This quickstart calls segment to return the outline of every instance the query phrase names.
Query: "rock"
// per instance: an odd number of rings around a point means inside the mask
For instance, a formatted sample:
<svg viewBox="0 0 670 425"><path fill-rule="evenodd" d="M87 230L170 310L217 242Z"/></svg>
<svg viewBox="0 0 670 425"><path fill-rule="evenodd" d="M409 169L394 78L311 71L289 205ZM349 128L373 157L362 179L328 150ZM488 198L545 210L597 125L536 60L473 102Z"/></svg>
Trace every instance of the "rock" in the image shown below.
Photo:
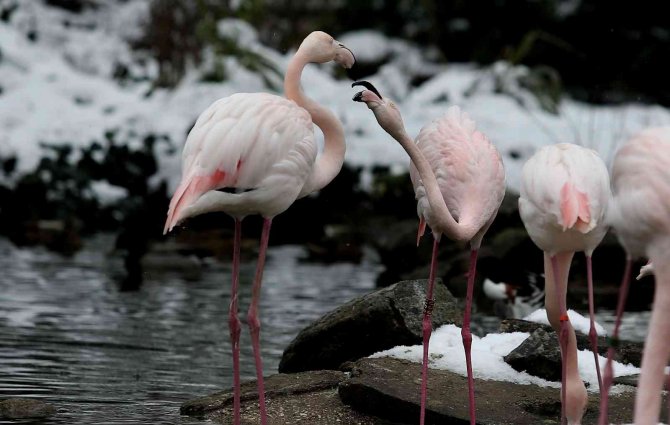
<svg viewBox="0 0 670 425"><path fill-rule="evenodd" d="M640 367L644 345L641 343L624 340L620 340L615 359L620 362L626 364L631 364L637 367ZM528 332L532 334L536 329L542 329L546 332L555 334L551 326L518 319L506 319L501 322L500 329L501 332ZM587 335L576 331L577 345L580 350L586 349L590 350L591 346ZM609 345L608 341L606 337L598 337L598 351L600 355L607 356L607 352ZM558 341L555 337L553 340L556 345L556 350L558 350Z"/></svg>
<svg viewBox="0 0 670 425"><path fill-rule="evenodd" d="M637 387L638 382L640 374L635 374L631 375L628 375L615 377L613 380L613 384L617 385L617 384L633 386L633 387Z"/></svg>
<svg viewBox="0 0 670 425"><path fill-rule="evenodd" d="M350 378L339 385L339 393L344 403L361 412L405 423L417 423L419 415L420 377L420 364L392 358L367 358L358 360ZM560 422L559 389L552 388L475 379L475 391L477 406L477 423L481 425L489 424L493 425L556 424ZM448 371L431 369L429 374L426 424L469 423L468 405L467 378ZM635 395L632 391L610 396L610 420L614 423L631 423ZM583 425L597 423L599 402L597 394L590 393L587 411L584 417Z"/></svg>
<svg viewBox="0 0 670 425"><path fill-rule="evenodd" d="M549 331L543 328L538 328L521 344L504 357L505 362L518 371L524 371L532 375L552 381L561 381L561 358L557 336L553 330Z"/></svg>
<svg viewBox="0 0 670 425"><path fill-rule="evenodd" d="M394 425L392 422L356 412L341 402L338 396L337 385L346 378L346 373L334 371L313 371L294 374L278 374L266 378L266 403L269 425L308 424L332 424L336 423L366 425ZM187 402L181 408L181 413L228 424L233 422L233 394L231 389ZM241 394L241 421L243 425L259 424L258 400L255 381L242 383Z"/></svg>
<svg viewBox="0 0 670 425"><path fill-rule="evenodd" d="M401 281L389 287L378 290L355 299L330 312L301 331L285 350L279 365L279 373L291 373L309 370L338 369L343 362L355 360L399 345L416 345L422 342L422 315L427 284L426 280ZM435 304L432 317L433 328L449 323L453 323L460 326L462 322L462 314L457 301L438 279L435 286Z"/></svg>
<svg viewBox="0 0 670 425"><path fill-rule="evenodd" d="M0 401L0 418L9 419L40 418L46 418L56 413L56 408L45 402L38 400L30 399L14 398Z"/></svg>

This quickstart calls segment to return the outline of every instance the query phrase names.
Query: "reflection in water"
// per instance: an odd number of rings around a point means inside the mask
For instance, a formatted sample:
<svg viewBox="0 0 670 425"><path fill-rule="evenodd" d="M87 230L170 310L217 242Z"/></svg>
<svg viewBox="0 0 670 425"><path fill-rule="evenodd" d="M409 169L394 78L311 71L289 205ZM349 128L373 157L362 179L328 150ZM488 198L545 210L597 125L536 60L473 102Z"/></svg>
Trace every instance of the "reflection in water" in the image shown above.
<svg viewBox="0 0 670 425"><path fill-rule="evenodd" d="M227 321L230 269L212 261L203 265L198 261L166 252L152 255L145 263L145 282L138 292L119 292L115 278L123 273L121 261L110 259L107 253L113 241L108 236L89 241L75 257L67 259L40 249L18 249L0 238L0 399L11 397L43 398L60 408L59 414L42 423L55 424L95 423L196 424L202 421L179 416L178 409L182 402L231 386L232 376ZM298 262L304 251L298 247L270 247L265 274L261 305L263 359L266 374L275 373L283 349L299 330L324 313L352 298L372 290L380 267L367 256L362 264L315 265ZM648 313L624 317L624 338L643 340ZM241 269L241 318L245 316L249 301L255 263L244 263ZM248 331L244 328L241 339L243 379L254 379L255 373ZM476 314L473 328L479 334L497 329L499 319ZM598 319L611 330L611 312L603 312Z"/></svg>
<svg viewBox="0 0 670 425"><path fill-rule="evenodd" d="M113 276L122 273L121 263L107 258L111 238L96 238L72 259L66 259L42 250L17 249L0 238L0 398L17 397L43 398L57 406L61 412L45 423L201 423L178 415L178 408L184 401L230 386L232 378L227 322L230 269L214 262L198 268L198 279L193 279L194 265L191 259L169 256L149 259L144 286L137 292L119 292ZM299 263L303 250L297 247L272 247L269 252L261 304L263 360L266 373L275 373L283 349L301 328L339 304L373 289L379 266L368 260L359 265L343 264L328 266ZM243 379L255 378L249 335L245 328L241 338ZM246 315L255 263L242 265L241 316Z"/></svg>

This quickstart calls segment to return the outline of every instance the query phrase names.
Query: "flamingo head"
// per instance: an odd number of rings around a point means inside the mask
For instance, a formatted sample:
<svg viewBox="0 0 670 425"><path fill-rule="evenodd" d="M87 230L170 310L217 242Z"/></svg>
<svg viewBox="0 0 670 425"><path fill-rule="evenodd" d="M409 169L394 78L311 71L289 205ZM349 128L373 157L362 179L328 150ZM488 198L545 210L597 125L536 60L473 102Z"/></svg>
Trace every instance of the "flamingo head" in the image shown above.
<svg viewBox="0 0 670 425"><path fill-rule="evenodd" d="M384 99L376 88L370 83L366 81L353 82L352 87L359 86L365 87L367 89L355 94L352 100L365 103L374 114L378 122L383 129L394 137L404 135L404 124L399 110L393 101L388 98Z"/></svg>
<svg viewBox="0 0 670 425"><path fill-rule="evenodd" d="M351 68L355 62L355 58L352 52L341 43L326 33L321 31L314 31L305 38L300 46L299 51L306 55L309 61L315 63L324 63L334 61L343 67L347 69Z"/></svg>

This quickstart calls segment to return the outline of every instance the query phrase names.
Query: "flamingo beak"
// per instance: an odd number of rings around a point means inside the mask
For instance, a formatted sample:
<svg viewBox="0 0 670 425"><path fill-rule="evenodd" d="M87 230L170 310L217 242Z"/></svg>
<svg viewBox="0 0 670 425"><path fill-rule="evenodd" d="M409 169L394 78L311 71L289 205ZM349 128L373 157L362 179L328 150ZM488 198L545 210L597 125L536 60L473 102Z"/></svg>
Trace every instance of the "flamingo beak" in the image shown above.
<svg viewBox="0 0 670 425"><path fill-rule="evenodd" d="M352 87L358 86L362 86L373 92L380 100L383 99L381 95L377 89L371 83L367 81L361 80L362 81L357 81L353 83L352 82Z"/></svg>

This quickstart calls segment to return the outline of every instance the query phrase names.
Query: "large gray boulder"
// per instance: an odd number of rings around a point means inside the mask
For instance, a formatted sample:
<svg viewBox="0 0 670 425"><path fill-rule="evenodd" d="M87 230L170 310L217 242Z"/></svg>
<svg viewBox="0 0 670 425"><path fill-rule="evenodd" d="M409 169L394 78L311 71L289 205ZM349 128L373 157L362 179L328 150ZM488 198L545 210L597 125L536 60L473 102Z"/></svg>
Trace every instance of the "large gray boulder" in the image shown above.
<svg viewBox="0 0 670 425"><path fill-rule="evenodd" d="M300 332L284 351L279 367L279 373L291 373L310 370L329 369L338 369L342 363L355 360L398 345L416 345L422 342L422 320L427 284L426 280L401 281L393 285L354 299L322 317ZM434 298L435 302L432 317L433 328L450 323L462 326L462 312L457 301L438 278L435 284Z"/></svg>

